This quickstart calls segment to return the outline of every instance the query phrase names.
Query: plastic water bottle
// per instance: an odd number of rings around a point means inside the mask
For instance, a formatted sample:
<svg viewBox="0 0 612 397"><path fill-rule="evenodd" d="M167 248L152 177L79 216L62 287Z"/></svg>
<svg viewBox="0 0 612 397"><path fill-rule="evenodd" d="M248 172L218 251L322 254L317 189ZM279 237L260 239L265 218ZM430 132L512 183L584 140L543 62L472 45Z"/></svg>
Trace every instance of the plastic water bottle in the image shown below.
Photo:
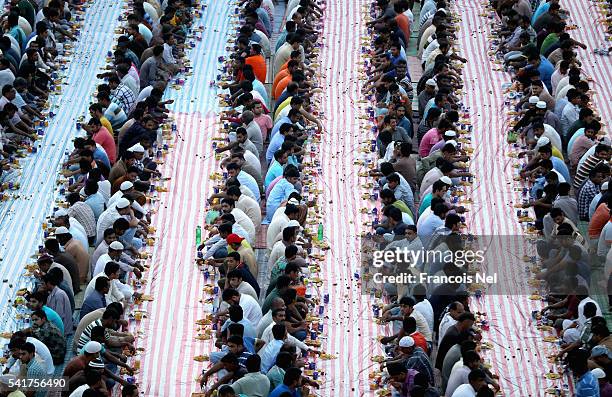
<svg viewBox="0 0 612 397"><path fill-rule="evenodd" d="M323 241L323 224L319 222L317 234L317 239L319 242Z"/></svg>
<svg viewBox="0 0 612 397"><path fill-rule="evenodd" d="M196 246L199 246L201 244L201 240L202 234L201 226L198 225L196 228Z"/></svg>

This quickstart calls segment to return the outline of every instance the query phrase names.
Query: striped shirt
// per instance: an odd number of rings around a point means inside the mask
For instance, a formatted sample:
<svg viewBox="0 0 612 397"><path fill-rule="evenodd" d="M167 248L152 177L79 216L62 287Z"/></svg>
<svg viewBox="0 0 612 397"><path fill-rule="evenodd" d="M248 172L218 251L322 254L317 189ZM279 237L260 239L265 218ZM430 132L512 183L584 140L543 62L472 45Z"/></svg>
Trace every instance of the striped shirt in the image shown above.
<svg viewBox="0 0 612 397"><path fill-rule="evenodd" d="M86 231L87 237L92 237L96 236L96 222L95 215L91 207L84 202L80 201L72 205L68 210L68 215L76 219L83 227Z"/></svg>
<svg viewBox="0 0 612 397"><path fill-rule="evenodd" d="M578 166L574 180L573 186L575 190L578 190L587 179L589 174L591 170L598 166L603 161L597 157L593 153L581 164Z"/></svg>
<svg viewBox="0 0 612 397"><path fill-rule="evenodd" d="M91 341L91 333L93 328L97 326L102 326L102 320L98 319L91 323L87 326L85 328L81 334L77 346L77 350L81 350L87 342ZM105 338L107 341L110 337L110 331L105 327Z"/></svg>

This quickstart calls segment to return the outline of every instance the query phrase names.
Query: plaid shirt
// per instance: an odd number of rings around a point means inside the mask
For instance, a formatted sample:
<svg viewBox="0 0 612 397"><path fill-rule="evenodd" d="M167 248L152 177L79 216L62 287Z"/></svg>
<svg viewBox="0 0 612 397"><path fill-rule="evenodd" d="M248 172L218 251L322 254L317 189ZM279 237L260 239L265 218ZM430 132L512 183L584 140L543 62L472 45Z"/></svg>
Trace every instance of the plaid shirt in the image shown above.
<svg viewBox="0 0 612 397"><path fill-rule="evenodd" d="M433 384L434 378L433 369L429 358L425 352L420 348L416 346L411 356L411 357L406 360L405 365L407 369L413 369L427 376L430 384Z"/></svg>
<svg viewBox="0 0 612 397"><path fill-rule="evenodd" d="M92 237L96 236L96 222L95 215L92 209L89 205L84 202L79 201L72 205L68 210L69 216L74 218L82 225L85 230L87 237Z"/></svg>
<svg viewBox="0 0 612 397"><path fill-rule="evenodd" d="M589 208L590 204L593 199L600 191L599 187L596 185L589 179L583 185L578 194L578 213L580 220L585 221L589 221Z"/></svg>
<svg viewBox="0 0 612 397"><path fill-rule="evenodd" d="M42 342L48 347L52 357L54 365L61 365L64 361L66 350L66 342L62 332L54 325L47 320L41 327L35 326L32 327L34 336Z"/></svg>
<svg viewBox="0 0 612 397"><path fill-rule="evenodd" d="M127 115L131 112L135 105L137 99L135 95L125 84L121 83L111 94L110 97L111 101L115 103L121 107Z"/></svg>

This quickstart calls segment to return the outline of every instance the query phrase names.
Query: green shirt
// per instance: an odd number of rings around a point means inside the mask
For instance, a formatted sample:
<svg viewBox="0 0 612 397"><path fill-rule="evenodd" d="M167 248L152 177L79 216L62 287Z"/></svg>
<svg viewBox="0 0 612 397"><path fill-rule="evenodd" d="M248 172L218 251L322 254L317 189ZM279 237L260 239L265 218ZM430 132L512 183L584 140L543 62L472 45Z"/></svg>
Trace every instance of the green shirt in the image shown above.
<svg viewBox="0 0 612 397"><path fill-rule="evenodd" d="M400 200L396 200L392 205L397 208L403 213L406 213L413 217L413 215L409 208L408 207L404 202Z"/></svg>
<svg viewBox="0 0 612 397"><path fill-rule="evenodd" d="M422 215L425 210L431 206L431 202L433 197L433 194L432 193L428 193L422 200L419 209L419 216Z"/></svg>
<svg viewBox="0 0 612 397"><path fill-rule="evenodd" d="M572 124L567 132L566 137L566 138L569 143L569 139L580 129L585 127L586 126L585 122L581 120L577 120Z"/></svg>
<svg viewBox="0 0 612 397"><path fill-rule="evenodd" d="M266 292L266 296L275 288L276 284L276 279L283 274L287 264L287 260L285 256L283 256L277 260L272 269L268 288Z"/></svg>
<svg viewBox="0 0 612 397"><path fill-rule="evenodd" d="M284 376L285 374L285 370L275 365L268 371L267 376L270 381L270 392L273 390L279 385L283 383Z"/></svg>
<svg viewBox="0 0 612 397"><path fill-rule="evenodd" d="M29 23L32 28L35 29L35 22L36 12L30 1L26 0L21 0L18 4L19 12L20 10L20 15L26 19Z"/></svg>
<svg viewBox="0 0 612 397"><path fill-rule="evenodd" d="M264 315L270 310L271 304L274 298L279 297L278 289L275 287L267 296L262 306L262 314L264 314Z"/></svg>
<svg viewBox="0 0 612 397"><path fill-rule="evenodd" d="M548 48L558 41L559 39L558 35L555 33L550 33L544 40L540 49L540 54L545 54Z"/></svg>

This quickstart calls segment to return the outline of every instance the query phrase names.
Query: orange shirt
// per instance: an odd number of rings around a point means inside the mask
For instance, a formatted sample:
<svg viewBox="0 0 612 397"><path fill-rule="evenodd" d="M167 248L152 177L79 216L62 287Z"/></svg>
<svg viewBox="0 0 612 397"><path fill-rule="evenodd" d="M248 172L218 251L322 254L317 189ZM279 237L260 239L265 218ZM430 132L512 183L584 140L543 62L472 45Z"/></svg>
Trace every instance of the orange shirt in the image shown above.
<svg viewBox="0 0 612 397"><path fill-rule="evenodd" d="M282 94L285 89L288 85L288 84L292 82L292 75L288 75L285 77L278 83L274 92L275 96L273 97L278 98L282 95Z"/></svg>
<svg viewBox="0 0 612 397"><path fill-rule="evenodd" d="M246 58L245 63L252 66L254 73L256 77L260 82L265 83L267 74L267 68L265 58L261 55L255 55Z"/></svg>
<svg viewBox="0 0 612 397"><path fill-rule="evenodd" d="M395 17L396 22L398 23L398 27L402 30L406 39L406 40L410 40L411 33L410 28L410 22L409 18L405 15L404 14L400 14ZM408 45L408 42L404 44Z"/></svg>
<svg viewBox="0 0 612 397"><path fill-rule="evenodd" d="M279 82L284 78L289 75L289 73L287 69L282 69L284 70L279 71L275 77L273 83L271 93L272 91L273 95ZM276 98L276 96L273 97Z"/></svg>
<svg viewBox="0 0 612 397"><path fill-rule="evenodd" d="M602 204L598 206L591 219L588 225L588 232L589 238L593 239L598 238L606 224L610 220L610 216L609 209L606 203L602 203Z"/></svg>
<svg viewBox="0 0 612 397"><path fill-rule="evenodd" d="M427 342L423 335L419 332L415 332L409 335L413 338L413 339L415 343L415 346L420 347L426 353L428 353L428 349Z"/></svg>

